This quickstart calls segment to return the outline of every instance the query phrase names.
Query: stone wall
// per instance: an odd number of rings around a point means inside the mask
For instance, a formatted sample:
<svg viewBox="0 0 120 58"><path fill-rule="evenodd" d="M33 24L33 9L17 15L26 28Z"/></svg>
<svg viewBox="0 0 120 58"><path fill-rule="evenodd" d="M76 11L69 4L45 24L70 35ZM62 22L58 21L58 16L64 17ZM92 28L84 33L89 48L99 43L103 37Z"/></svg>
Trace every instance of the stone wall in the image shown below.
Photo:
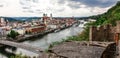
<svg viewBox="0 0 120 58"><path fill-rule="evenodd" d="M110 44L109 44L102 54L101 57L102 58L116 58L117 54L116 56L116 44L114 43Z"/></svg>
<svg viewBox="0 0 120 58"><path fill-rule="evenodd" d="M90 27L90 40L92 40L92 41L113 41L114 40L114 35L115 33L119 33L119 35L120 35L120 21L118 21L116 22L116 26L112 26L112 25L105 25L106 26L94 27L94 26ZM120 37L120 36L119 36Z"/></svg>
<svg viewBox="0 0 120 58"><path fill-rule="evenodd" d="M114 35L113 31L113 27L111 25L108 25L104 26L96 27L92 26L91 28L92 32L91 30L92 34L91 32L92 41L113 41L114 36L112 35Z"/></svg>

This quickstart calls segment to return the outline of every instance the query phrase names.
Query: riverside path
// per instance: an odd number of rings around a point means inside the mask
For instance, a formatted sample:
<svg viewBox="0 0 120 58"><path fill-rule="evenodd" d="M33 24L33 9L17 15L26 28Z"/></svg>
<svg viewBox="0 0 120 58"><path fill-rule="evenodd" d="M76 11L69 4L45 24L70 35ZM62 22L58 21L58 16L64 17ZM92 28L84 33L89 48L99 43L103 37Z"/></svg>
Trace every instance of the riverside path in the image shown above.
<svg viewBox="0 0 120 58"><path fill-rule="evenodd" d="M20 43L10 41L6 40L0 40L0 44L11 46L24 49L28 50L32 52L37 53L39 54L40 53L44 51L38 47L33 46L31 45Z"/></svg>

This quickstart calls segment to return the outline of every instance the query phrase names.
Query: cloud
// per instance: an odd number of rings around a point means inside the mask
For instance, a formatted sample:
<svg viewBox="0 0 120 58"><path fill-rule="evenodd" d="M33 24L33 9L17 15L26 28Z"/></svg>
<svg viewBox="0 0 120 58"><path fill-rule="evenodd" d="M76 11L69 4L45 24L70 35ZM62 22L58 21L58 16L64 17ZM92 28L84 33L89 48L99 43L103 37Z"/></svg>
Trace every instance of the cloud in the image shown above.
<svg viewBox="0 0 120 58"><path fill-rule="evenodd" d="M31 7L29 6L22 6L22 9L31 9Z"/></svg>
<svg viewBox="0 0 120 58"><path fill-rule="evenodd" d="M31 0L35 3L38 3L40 1L38 0Z"/></svg>
<svg viewBox="0 0 120 58"><path fill-rule="evenodd" d="M111 6L112 4L113 6L116 2L116 0L0 0L0 6L1 8L0 15L9 16L42 16L43 13L49 13L47 14L53 13L53 15L58 17L59 16L65 16L63 17L70 16L77 16L81 17L84 16L88 16L92 15L99 14L106 12ZM7 7L3 7L6 5L7 5Z"/></svg>
<svg viewBox="0 0 120 58"><path fill-rule="evenodd" d="M62 1L64 0L58 0L57 3L61 4L65 4L66 2L66 0Z"/></svg>
<svg viewBox="0 0 120 58"><path fill-rule="evenodd" d="M0 4L0 7L4 7L4 5L2 4Z"/></svg>
<svg viewBox="0 0 120 58"><path fill-rule="evenodd" d="M108 7L116 3L118 1L116 0L68 0L69 2L76 3L80 3L85 5L89 7L99 7L103 8ZM80 6L77 4L76 4L76 5ZM72 7L71 5L70 7Z"/></svg>
<svg viewBox="0 0 120 58"><path fill-rule="evenodd" d="M6 7L7 5L7 3L5 2L0 2L0 7Z"/></svg>
<svg viewBox="0 0 120 58"><path fill-rule="evenodd" d="M38 14L38 13L41 14L41 13L56 13L56 12L61 12L64 11L65 7L61 5L60 7L60 4L58 4L58 1L59 3L61 2L62 3L61 1L57 0L56 1L55 0L52 0L52 1L51 0L39 0L39 2L37 2L38 0L20 0L20 2L19 3L21 4L21 6L24 11L24 12L37 13ZM37 3L34 3L34 2L37 2ZM30 11L31 9L32 11ZM65 3L65 2L64 3Z"/></svg>
<svg viewBox="0 0 120 58"><path fill-rule="evenodd" d="M80 8L80 3L75 3L69 2L68 6L69 6L74 9Z"/></svg>

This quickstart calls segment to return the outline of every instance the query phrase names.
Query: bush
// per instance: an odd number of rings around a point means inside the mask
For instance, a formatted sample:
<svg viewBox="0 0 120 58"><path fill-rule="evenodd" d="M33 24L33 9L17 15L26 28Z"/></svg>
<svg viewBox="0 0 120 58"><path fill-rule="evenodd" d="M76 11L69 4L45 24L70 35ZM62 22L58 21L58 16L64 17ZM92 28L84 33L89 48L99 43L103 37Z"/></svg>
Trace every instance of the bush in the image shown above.
<svg viewBox="0 0 120 58"><path fill-rule="evenodd" d="M12 38L15 39L19 34L19 33L13 30L11 30L9 34L7 36Z"/></svg>
<svg viewBox="0 0 120 58"><path fill-rule="evenodd" d="M27 55L22 56L22 54L17 54L14 56L9 57L12 58L32 58L29 56L25 56Z"/></svg>

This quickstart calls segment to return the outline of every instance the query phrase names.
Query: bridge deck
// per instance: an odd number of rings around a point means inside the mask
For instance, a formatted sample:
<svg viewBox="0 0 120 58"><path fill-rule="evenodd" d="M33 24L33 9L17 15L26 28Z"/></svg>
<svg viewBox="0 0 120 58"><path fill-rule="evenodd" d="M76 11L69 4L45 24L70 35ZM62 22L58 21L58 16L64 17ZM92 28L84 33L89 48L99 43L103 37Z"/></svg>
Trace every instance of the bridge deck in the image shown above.
<svg viewBox="0 0 120 58"><path fill-rule="evenodd" d="M20 43L10 41L4 40L0 40L1 45L2 44L11 46L20 48L28 50L36 53L40 53L44 51L38 47L33 46L31 45Z"/></svg>

